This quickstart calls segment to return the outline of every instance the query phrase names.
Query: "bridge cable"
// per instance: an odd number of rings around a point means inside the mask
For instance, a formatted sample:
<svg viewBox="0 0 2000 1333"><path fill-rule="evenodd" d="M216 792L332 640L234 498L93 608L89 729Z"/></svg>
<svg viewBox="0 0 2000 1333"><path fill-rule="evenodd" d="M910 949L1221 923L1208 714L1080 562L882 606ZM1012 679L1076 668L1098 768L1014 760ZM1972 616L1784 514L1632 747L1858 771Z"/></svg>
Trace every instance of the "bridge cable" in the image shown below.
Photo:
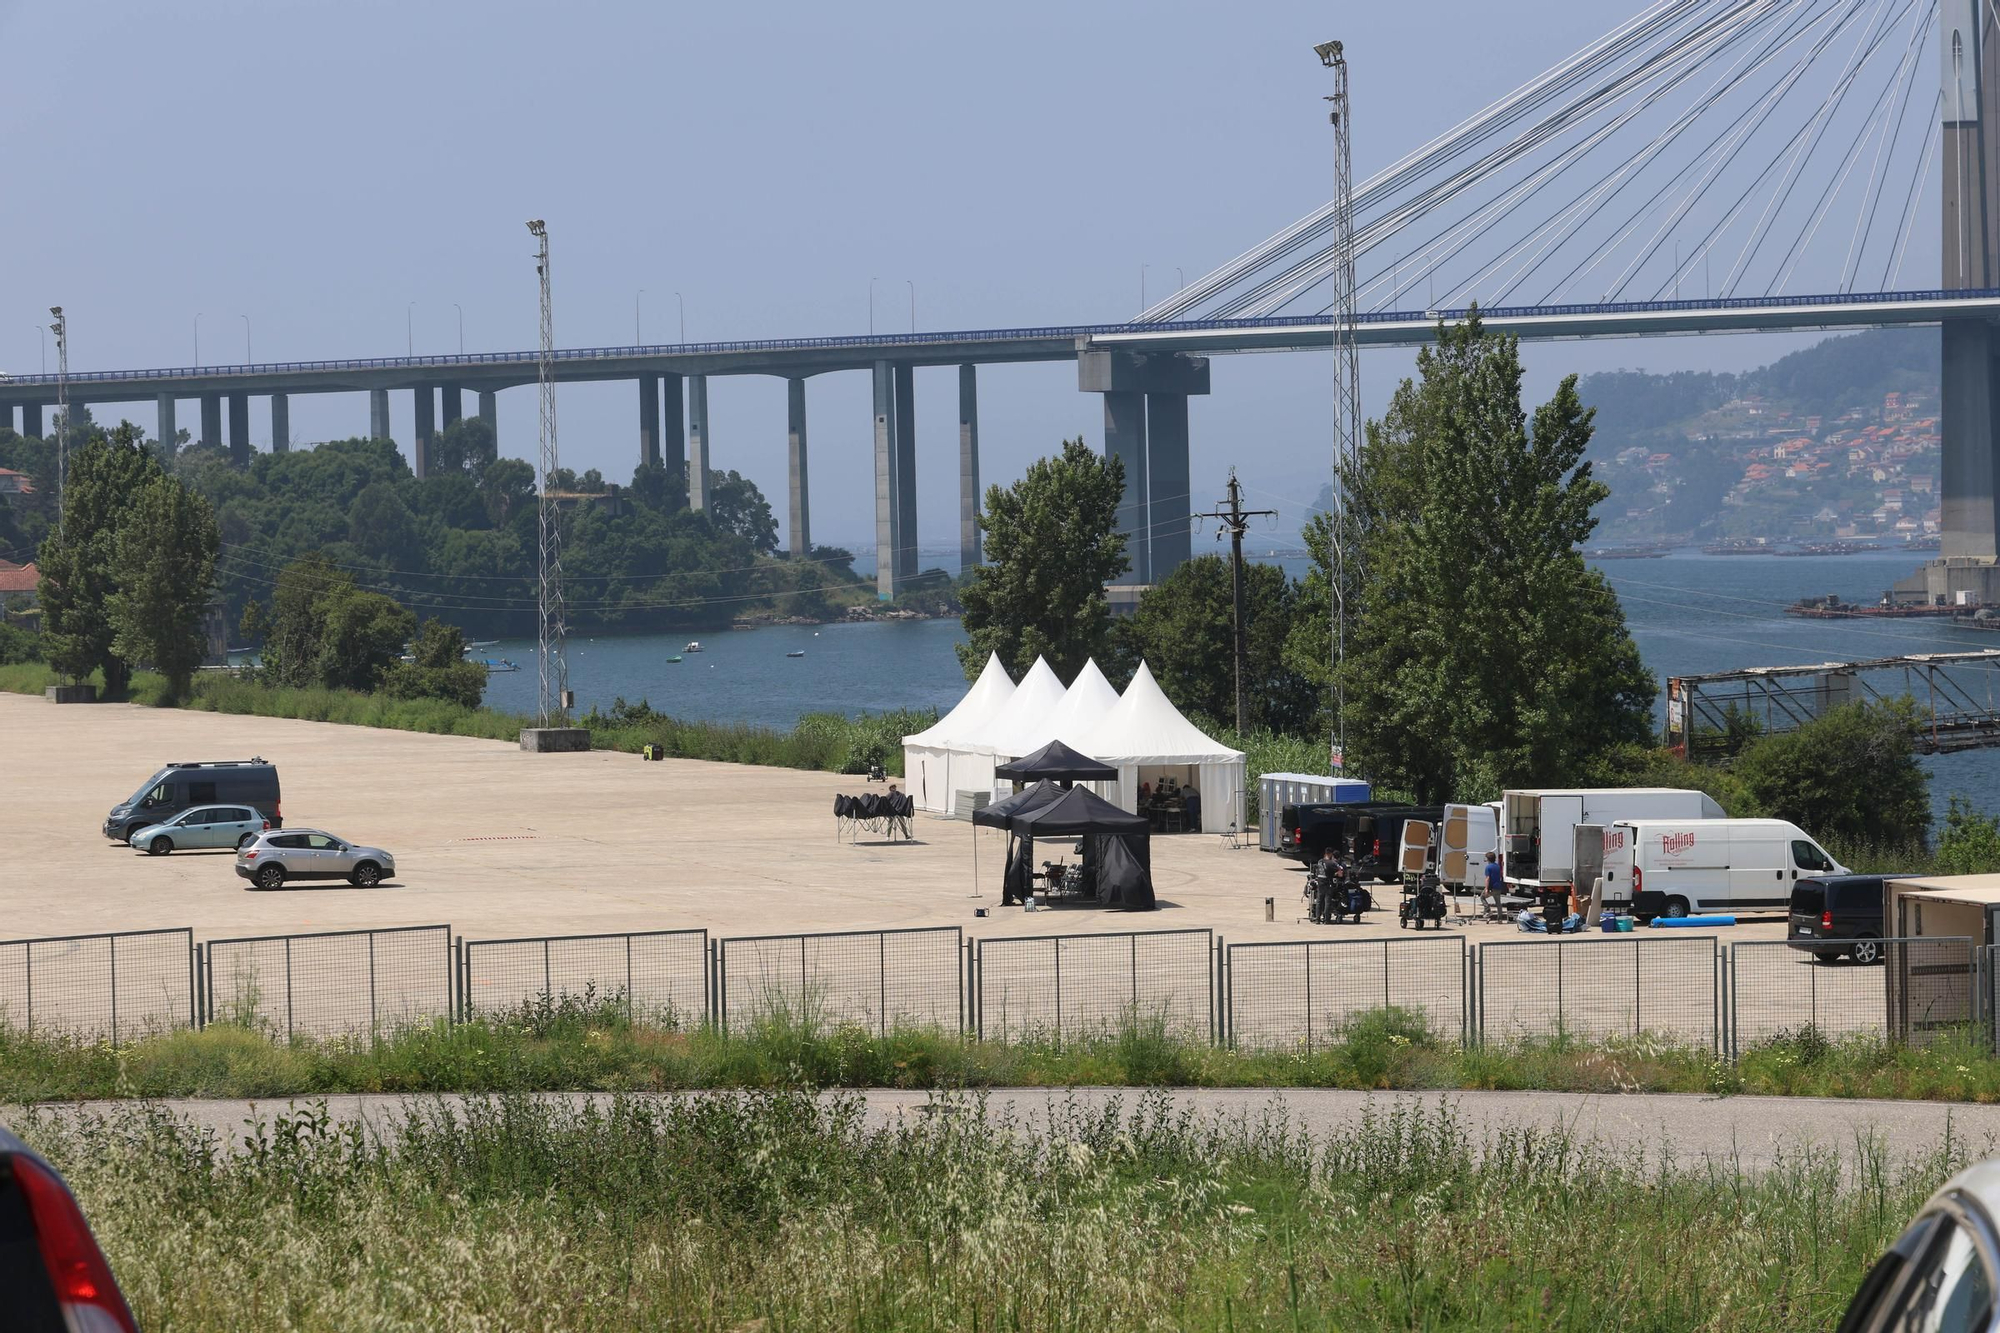
<svg viewBox="0 0 2000 1333"><path fill-rule="evenodd" d="M1881 290L1893 290L1889 283L1899 280L1901 266L1909 238L1913 231L1921 189L1927 181L1932 159L1932 144L1941 138L1944 95L1941 88L1935 97L1932 111L1907 199L1899 238L1885 267Z"/></svg>

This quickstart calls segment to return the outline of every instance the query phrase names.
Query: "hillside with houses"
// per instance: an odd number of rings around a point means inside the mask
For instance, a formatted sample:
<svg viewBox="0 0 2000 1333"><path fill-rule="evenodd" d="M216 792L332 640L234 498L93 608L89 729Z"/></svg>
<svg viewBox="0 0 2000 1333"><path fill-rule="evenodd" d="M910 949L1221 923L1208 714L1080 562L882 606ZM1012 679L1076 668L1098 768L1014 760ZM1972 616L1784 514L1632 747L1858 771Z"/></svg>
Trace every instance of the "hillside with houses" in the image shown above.
<svg viewBox="0 0 2000 1333"><path fill-rule="evenodd" d="M1938 534L1939 382L1937 333L1928 329L1898 329L1834 338L1764 367L1738 374L1613 372L1585 377L1580 392L1599 412L1591 460L1612 493L1597 537L1601 544L1882 542L1923 544Z"/></svg>

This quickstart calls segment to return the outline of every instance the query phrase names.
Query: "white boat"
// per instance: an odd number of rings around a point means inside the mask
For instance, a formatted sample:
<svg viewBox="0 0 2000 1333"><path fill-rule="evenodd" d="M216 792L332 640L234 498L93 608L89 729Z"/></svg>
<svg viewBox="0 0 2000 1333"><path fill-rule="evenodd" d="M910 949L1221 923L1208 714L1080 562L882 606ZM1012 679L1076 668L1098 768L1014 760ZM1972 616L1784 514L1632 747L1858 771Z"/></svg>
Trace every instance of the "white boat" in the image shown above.
<svg viewBox="0 0 2000 1333"><path fill-rule="evenodd" d="M691 641L687 643L682 651L685 653L697 653L703 651L700 641Z"/></svg>
<svg viewBox="0 0 2000 1333"><path fill-rule="evenodd" d="M805 650L793 650L786 653L787 658L802 658L806 656Z"/></svg>

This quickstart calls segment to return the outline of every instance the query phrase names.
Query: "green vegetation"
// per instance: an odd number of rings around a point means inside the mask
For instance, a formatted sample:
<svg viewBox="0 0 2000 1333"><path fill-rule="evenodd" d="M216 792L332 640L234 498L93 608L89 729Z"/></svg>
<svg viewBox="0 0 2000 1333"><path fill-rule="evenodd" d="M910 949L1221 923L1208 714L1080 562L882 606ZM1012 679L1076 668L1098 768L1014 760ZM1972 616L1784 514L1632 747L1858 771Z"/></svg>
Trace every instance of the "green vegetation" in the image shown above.
<svg viewBox="0 0 2000 1333"><path fill-rule="evenodd" d="M1489 797L1505 788L1555 786L1606 747L1649 739L1655 686L1626 630L1616 594L1577 552L1596 524L1591 511L1607 494L1583 460L1593 425L1571 375L1530 419L1521 409L1521 367L1515 338L1486 334L1475 313L1465 324L1439 327L1438 342L1418 355L1418 379L1403 382L1383 419L1372 423L1347 489L1346 651L1343 680L1350 765L1386 783L1410 788L1422 801ZM1314 558L1289 654L1295 671L1323 685L1328 679L1331 516L1318 515L1305 534Z"/></svg>
<svg viewBox="0 0 2000 1333"><path fill-rule="evenodd" d="M1164 691L1184 713L1231 719L1235 717L1232 577L1228 558L1207 554L1187 561L1143 595L1133 615L1117 624L1118 649L1124 662L1146 661ZM1313 729L1321 711L1314 685L1284 659L1287 635L1302 610L1300 586L1275 565L1245 563L1245 672L1243 684L1246 726L1255 729L1296 734ZM1323 755L1310 761L1315 770L1324 764Z"/></svg>
<svg viewBox="0 0 2000 1333"><path fill-rule="evenodd" d="M593 710L579 721L593 731L593 746L636 753L649 744L661 745L664 756L865 775L872 765L881 765L887 774L902 776L902 737L923 730L937 721L936 709L900 710L851 718L834 712L803 715L794 730L782 732L747 725L682 720L652 711L645 700L633 705L619 698L608 712Z"/></svg>
<svg viewBox="0 0 2000 1333"><path fill-rule="evenodd" d="M165 678L168 695L177 698L186 695L195 671L209 652L203 620L214 586L219 537L215 515L207 501L172 477L161 475L150 478L127 501L124 516L116 531L112 554L117 579L105 605L115 632L110 651L127 662L146 662Z"/></svg>
<svg viewBox="0 0 2000 1333"><path fill-rule="evenodd" d="M1109 661L1113 643L1111 617L1103 586L1128 569L1124 535L1117 531L1117 511L1125 482L1122 461L1097 455L1080 438L1064 442L1061 454L1036 461L1013 487L990 486L980 518L986 563L972 572L960 591L968 642L956 648L968 681L975 679L992 653L1017 679L1041 656L1065 683L1093 657Z"/></svg>
<svg viewBox="0 0 2000 1333"><path fill-rule="evenodd" d="M254 1324L298 1330L500 1328L763 1330L1307 1330L1589 1328L1780 1330L1832 1327L1869 1265L1964 1154L1953 1146L1900 1162L1878 1144L1783 1158L1767 1171L1668 1162L1585 1143L1559 1127L1531 1127L1479 1142L1446 1106L1390 1108L1318 1137L1274 1109L1222 1125L1204 1124L1157 1096L1097 1111L1057 1101L1040 1133L1020 1133L970 1099L872 1128L854 1097L780 1093L664 1101L617 1099L585 1107L523 1099L404 1107L378 1135L336 1124L322 1108L297 1111L253 1127L238 1151L163 1111L29 1116L17 1128L67 1174L143 1327L203 1333Z"/></svg>
<svg viewBox="0 0 2000 1333"><path fill-rule="evenodd" d="M1527 1090L1781 1095L2000 1103L2000 1059L1978 1031L1939 1033L1921 1047L1798 1029L1723 1061L1709 1048L1646 1036L1599 1042L1564 1035L1466 1047L1410 1010L1366 1011L1311 1048L1229 1049L1182 1037L1153 1017L1132 1016L1093 1035L986 1042L931 1028L877 1032L780 1010L731 1035L672 1018L629 1017L622 996L590 994L532 1001L512 1013L388 1030L379 1041L291 1039L232 1021L109 1044L0 1027L0 1103L168 1097L261 1098L346 1093L491 1093L872 1087L930 1090L1078 1086L1389 1090Z"/></svg>

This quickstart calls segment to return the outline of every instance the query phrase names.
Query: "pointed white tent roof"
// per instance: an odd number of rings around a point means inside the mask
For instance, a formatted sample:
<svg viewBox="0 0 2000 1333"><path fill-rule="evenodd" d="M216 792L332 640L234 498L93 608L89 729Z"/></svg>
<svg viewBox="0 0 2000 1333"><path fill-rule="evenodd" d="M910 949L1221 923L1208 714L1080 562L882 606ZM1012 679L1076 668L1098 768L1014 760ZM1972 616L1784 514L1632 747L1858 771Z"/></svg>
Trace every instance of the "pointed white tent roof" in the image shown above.
<svg viewBox="0 0 2000 1333"><path fill-rule="evenodd" d="M1199 764L1243 759L1244 755L1213 740L1184 718L1162 691L1144 661L1118 702L1074 747L1103 762L1136 765Z"/></svg>
<svg viewBox="0 0 2000 1333"><path fill-rule="evenodd" d="M978 732L953 737L954 745L999 756L1016 757L1032 753L1053 738L1046 721L1063 699L1065 690L1060 680L1042 658L1038 657L1006 704Z"/></svg>
<svg viewBox="0 0 2000 1333"><path fill-rule="evenodd" d="M966 733L976 732L1001 710L1016 691L1015 684L1000 662L996 654L992 654L976 681L956 706L942 718L924 731L902 738L905 745L944 747Z"/></svg>
<svg viewBox="0 0 2000 1333"><path fill-rule="evenodd" d="M1120 701L1118 695L1092 659L1082 668L1061 701L1048 717L1050 739L1063 741L1074 749L1082 749L1080 743Z"/></svg>

